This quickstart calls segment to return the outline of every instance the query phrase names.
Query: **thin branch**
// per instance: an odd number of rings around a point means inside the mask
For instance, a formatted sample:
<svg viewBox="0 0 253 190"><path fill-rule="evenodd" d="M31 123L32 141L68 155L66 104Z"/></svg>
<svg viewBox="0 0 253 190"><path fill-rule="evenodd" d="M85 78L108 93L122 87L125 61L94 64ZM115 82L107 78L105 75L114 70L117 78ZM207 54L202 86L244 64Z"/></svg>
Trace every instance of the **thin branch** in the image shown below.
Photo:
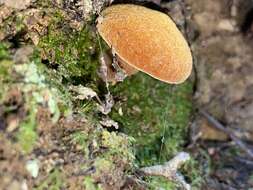
<svg viewBox="0 0 253 190"><path fill-rule="evenodd" d="M226 134L243 150L244 151L252 158L253 158L253 153L240 138L238 138L232 130L227 127L224 126L212 116L208 113L205 111L201 109L199 109L199 113L206 118L209 123L213 125L212 126L219 130L223 131Z"/></svg>

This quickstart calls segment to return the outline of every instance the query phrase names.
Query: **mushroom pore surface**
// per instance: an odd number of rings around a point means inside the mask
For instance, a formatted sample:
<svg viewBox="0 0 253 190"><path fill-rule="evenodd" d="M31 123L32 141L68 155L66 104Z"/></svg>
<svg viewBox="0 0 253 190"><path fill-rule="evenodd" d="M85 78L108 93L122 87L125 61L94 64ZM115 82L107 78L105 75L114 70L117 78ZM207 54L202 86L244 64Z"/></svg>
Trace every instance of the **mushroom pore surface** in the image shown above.
<svg viewBox="0 0 253 190"><path fill-rule="evenodd" d="M186 41L183 36L169 16L163 13L137 5L125 4L123 5L114 5L107 8L101 13L97 27L99 33L109 46L113 48L119 58L123 61L136 69L144 72L159 80L169 83L180 83L185 81L191 73L192 67L192 58L190 49Z"/></svg>

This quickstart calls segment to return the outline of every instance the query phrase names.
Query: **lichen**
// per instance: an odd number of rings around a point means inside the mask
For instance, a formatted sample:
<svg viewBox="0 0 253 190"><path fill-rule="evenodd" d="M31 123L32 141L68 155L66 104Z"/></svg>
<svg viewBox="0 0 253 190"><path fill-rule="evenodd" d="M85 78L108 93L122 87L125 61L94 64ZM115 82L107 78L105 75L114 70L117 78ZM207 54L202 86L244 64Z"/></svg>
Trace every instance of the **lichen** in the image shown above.
<svg viewBox="0 0 253 190"><path fill-rule="evenodd" d="M52 123L56 123L60 116L60 112L57 103L59 102L63 102L61 98L60 93L54 88L49 86L45 79L46 78L40 70L39 72L38 66L32 62L27 64L17 65L14 66L14 70L24 78L23 81L19 85L20 88L25 97L25 101L28 114L27 117L29 121L20 126L20 131L18 135L21 144L25 151L25 152L29 152L32 150L32 146L35 142L36 136L36 116L38 109L40 105L46 104L47 107L52 116L51 118ZM31 138L31 141L28 139Z"/></svg>
<svg viewBox="0 0 253 190"><path fill-rule="evenodd" d="M45 68L42 64L36 63L32 61L24 64L15 64L11 61L7 59L9 58L7 51L4 49L5 45L1 44L0 53L1 51L1 67L0 74L1 93L0 91L1 103L8 100L10 91L14 89L18 91L23 97L23 103L26 115L22 120L20 124L18 133L16 135L19 143L25 153L31 152L36 141L37 137L36 129L37 125L36 116L37 118L37 112L40 106L42 105L47 108L51 115L52 123L56 123L60 116L60 111L58 105L58 103L64 104L68 106L70 105L70 102L61 97L61 93L55 88L50 86L46 79L47 77L43 72ZM5 109L7 110L10 108L6 107Z"/></svg>

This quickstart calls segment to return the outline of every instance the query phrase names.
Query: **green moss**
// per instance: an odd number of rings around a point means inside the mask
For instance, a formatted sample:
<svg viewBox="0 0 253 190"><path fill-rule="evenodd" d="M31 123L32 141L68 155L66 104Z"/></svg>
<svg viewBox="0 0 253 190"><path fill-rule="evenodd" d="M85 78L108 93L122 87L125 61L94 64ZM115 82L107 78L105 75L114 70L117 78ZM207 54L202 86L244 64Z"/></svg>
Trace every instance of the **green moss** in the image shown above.
<svg viewBox="0 0 253 190"><path fill-rule="evenodd" d="M66 81L71 83L78 84L91 85L97 82L98 78L97 76L98 58L97 60L98 54L97 38L93 32L85 25L81 31L77 31L73 29L66 25L62 25L62 17L60 13L56 13L54 19L48 30L48 34L40 39L39 47L43 50L43 56L48 59L51 65L57 67L58 74L64 77Z"/></svg>
<svg viewBox="0 0 253 190"><path fill-rule="evenodd" d="M10 56L8 50L9 47L8 46L6 43L0 43L0 61L6 59L10 59Z"/></svg>
<svg viewBox="0 0 253 190"><path fill-rule="evenodd" d="M95 125L99 115L92 115L92 129L87 133L78 131L72 134L70 143L79 144L87 160L92 153L94 166L99 172L105 165L109 175L111 170L117 170L117 166L124 166L124 172L131 168L135 158L133 148L133 143L136 148L136 155L138 167L157 164L167 161L176 153L181 150L185 142L187 131L187 125L189 121L192 108L191 98L192 90L192 85L189 81L181 85L173 86L158 81L144 74L139 73L135 76L127 79L122 83L110 88L117 102L110 116L120 124L120 130L128 135L117 132L110 132ZM6 87L14 85L10 81L13 77L10 68L21 76L18 84L24 96L24 106L27 110L27 115L20 127L17 135L18 141L25 152L31 152L37 138L36 127L36 114L38 107L42 105L52 114L51 121L55 124L61 115L66 116L72 114L73 108L76 113L88 115L92 110L96 109L94 101L76 101L69 92L68 85L72 84L76 85L81 84L94 90L100 95L101 88L106 88L100 86L97 74L99 45L97 37L86 24L81 31L73 29L65 19L64 15L59 9L55 8L52 14L47 34L41 38L38 46L39 50L34 53L29 63L14 66L9 60L8 47L0 44L0 60L2 64L0 71L0 85ZM62 176L59 175L59 171L55 169L37 189L60 189L62 185ZM151 186L167 189L173 188L173 185L162 178L151 177L147 179ZM84 177L84 186L88 189L99 189L91 177ZM194 170L197 164L190 164L187 168L193 172L192 183L198 178L198 173ZM23 29L21 16L16 22L18 32ZM42 1L37 1L45 7L50 6ZM43 59L43 65L41 61L41 55ZM95 175L101 175L102 171ZM10 76L9 79L3 76ZM2 96L0 91L0 101ZM89 147L93 148L92 152Z"/></svg>
<svg viewBox="0 0 253 190"><path fill-rule="evenodd" d="M126 163L132 164L134 160L134 156L132 147L133 139L121 133L109 132L107 130L101 129L91 129L93 130L88 133L84 131L80 131L76 132L71 135L71 139L72 143L77 144L80 146L86 158L88 159L89 151L89 146L92 144L94 150L92 151L96 151L95 150L99 152L101 147L104 149L103 154L98 154L98 156L95 160L96 166L99 166L102 161L105 162L113 163L115 160L119 160Z"/></svg>
<svg viewBox="0 0 253 190"><path fill-rule="evenodd" d="M56 121L60 114L62 114L66 116L70 115L72 112L73 107L72 102L72 98L67 85L64 85L62 81L63 80L61 75L53 70L52 69L48 69L45 65L41 63L40 53L38 49L35 49L35 50L32 57L31 58L31 62L37 67L37 71L38 71L40 75L44 76L44 83L48 89L52 92L49 98L49 100L48 105L51 112L51 113L55 113L55 117L54 121L56 122Z"/></svg>
<svg viewBox="0 0 253 190"><path fill-rule="evenodd" d="M192 90L192 86L190 82L187 82L181 85L173 86L158 81L146 75L140 73L134 77L126 79L123 83L113 88L112 90L116 97L118 96L127 100L123 101L119 101L116 105L112 114L111 113L112 118L120 123L124 132L136 139L137 156L140 166L153 164L166 161L173 155L181 149L187 134L187 125L189 121L192 108L191 98ZM121 108L123 115L118 113Z"/></svg>
<svg viewBox="0 0 253 190"><path fill-rule="evenodd" d="M16 26L17 27L15 27L17 32L19 32L23 30L24 30L25 26L23 21L24 19L22 15L17 15L15 18L14 22Z"/></svg>
<svg viewBox="0 0 253 190"><path fill-rule="evenodd" d="M90 190L102 190L102 188L95 184L94 179L89 176L88 176L84 178L84 185L85 189Z"/></svg>
<svg viewBox="0 0 253 190"><path fill-rule="evenodd" d="M4 60L0 61L0 66L1 64L0 71L0 84L2 87L1 83L6 82L4 81L9 81L11 80L11 76L9 75L10 69L13 63L12 61L7 60ZM1 90L0 94L2 92Z"/></svg>
<svg viewBox="0 0 253 190"><path fill-rule="evenodd" d="M166 190L175 190L176 188L175 184L171 182L168 182L168 180L162 177L149 177L145 180L148 182L148 189L151 190L163 189Z"/></svg>
<svg viewBox="0 0 253 190"><path fill-rule="evenodd" d="M4 36L10 36L14 35L13 39L12 37L13 42L18 44L17 41L18 43L20 39L18 39L24 30L25 28L25 24L23 22L24 17L20 14L11 14L9 17L5 18L3 22L1 24L0 32L4 34Z"/></svg>
<svg viewBox="0 0 253 190"><path fill-rule="evenodd" d="M93 167L94 171L90 175L84 178L84 185L85 189L100 189L107 186L107 179L110 179L110 184L113 190L113 184L121 184L124 178L124 174L131 170L134 160L132 145L131 142L133 141L129 137L120 133L110 132L98 126L89 128L87 125L85 131L79 131L72 134L70 142L72 143L80 150L84 153L84 159L88 160L81 167L83 171L87 171L92 169ZM114 175L117 174L117 176Z"/></svg>
<svg viewBox="0 0 253 190"><path fill-rule="evenodd" d="M88 139L89 141L88 134L85 133L81 131L82 132L77 131L79 132L73 132L75 133L71 134L71 139L74 144L78 144L81 148L84 154L84 157L87 158L88 158L89 152L89 147L88 149L89 144Z"/></svg>
<svg viewBox="0 0 253 190"><path fill-rule="evenodd" d="M192 158L184 164L181 170L184 175L185 177L186 175L186 180L190 183L193 190L201 189L201 185L203 181L204 177L202 174L203 168L200 168L203 166L200 166L199 162L195 159Z"/></svg>
<svg viewBox="0 0 253 190"><path fill-rule="evenodd" d="M53 169L55 170L51 172L53 173L50 173L44 181L38 185L39 186L33 189L35 190L45 190L43 189L52 190L59 190L63 188L64 183L64 179L61 173L58 169Z"/></svg>
<svg viewBox="0 0 253 190"><path fill-rule="evenodd" d="M4 85L5 82L11 80L12 77L9 75L11 66L13 65L13 63L10 59L10 55L8 51L8 45L5 43L0 43L0 88L1 86L0 93L0 104L2 100L3 102L3 97L5 93L6 89L7 91L7 86Z"/></svg>
<svg viewBox="0 0 253 190"><path fill-rule="evenodd" d="M114 167L113 160L108 160L104 158L97 158L94 163L94 165L96 169L96 170L95 174L92 175L98 176L102 174L100 173L110 173L113 168L114 170L115 165Z"/></svg>
<svg viewBox="0 0 253 190"><path fill-rule="evenodd" d="M108 148L108 151L104 156L110 157L115 155L119 157L127 162L131 163L134 159L135 158L131 149L131 146L134 141L133 138L131 138L125 135L121 134L116 134L115 132L111 132L111 133L105 130L101 133L101 146L104 147Z"/></svg>
<svg viewBox="0 0 253 190"><path fill-rule="evenodd" d="M191 98L193 90L191 82L186 82L180 85L169 85L154 79L142 73L137 74L137 75L127 79L122 83L112 88L112 91L115 97L119 97L119 102L118 100L111 115L112 118L121 124L121 128L126 134L135 138L136 155L138 167L154 165L166 162L182 149L187 137L188 125L192 109L192 102ZM173 184L161 178L154 178L152 177L148 179L152 190L152 186L159 187L166 189L173 189Z"/></svg>
<svg viewBox="0 0 253 190"><path fill-rule="evenodd" d="M34 6L38 7L49 8L47 7L52 7L53 5L51 0L38 0L34 2ZM55 6L54 12L55 11L57 10Z"/></svg>
<svg viewBox="0 0 253 190"><path fill-rule="evenodd" d="M38 137L36 131L36 115L37 111L34 106L30 109L30 112L27 121L25 121L20 125L19 130L17 134L18 142L21 147L23 152L27 154L28 153L29 153L33 150L33 146L34 146L36 141Z"/></svg>
<svg viewBox="0 0 253 190"><path fill-rule="evenodd" d="M10 59L10 55L8 51L8 45L4 43L0 43L0 66L1 64L0 71L0 83L4 81L5 80L7 80L9 71L9 69L11 66L13 62Z"/></svg>

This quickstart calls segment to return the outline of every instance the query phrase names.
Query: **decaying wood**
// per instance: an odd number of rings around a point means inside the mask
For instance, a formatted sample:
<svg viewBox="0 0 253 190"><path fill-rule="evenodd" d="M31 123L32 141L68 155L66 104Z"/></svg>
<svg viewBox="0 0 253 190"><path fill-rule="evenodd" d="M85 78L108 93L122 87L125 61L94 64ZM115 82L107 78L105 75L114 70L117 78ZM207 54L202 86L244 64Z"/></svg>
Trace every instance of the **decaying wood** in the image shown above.
<svg viewBox="0 0 253 190"><path fill-rule="evenodd" d="M154 166L141 168L140 171L144 173L145 175L156 176L162 176L168 179L169 180L175 181L178 184L184 189L188 190L190 189L190 185L185 181L182 175L178 172L177 171L181 166L181 165L190 159L190 155L188 153L184 152L180 152L171 160L167 162L162 165L156 165Z"/></svg>

